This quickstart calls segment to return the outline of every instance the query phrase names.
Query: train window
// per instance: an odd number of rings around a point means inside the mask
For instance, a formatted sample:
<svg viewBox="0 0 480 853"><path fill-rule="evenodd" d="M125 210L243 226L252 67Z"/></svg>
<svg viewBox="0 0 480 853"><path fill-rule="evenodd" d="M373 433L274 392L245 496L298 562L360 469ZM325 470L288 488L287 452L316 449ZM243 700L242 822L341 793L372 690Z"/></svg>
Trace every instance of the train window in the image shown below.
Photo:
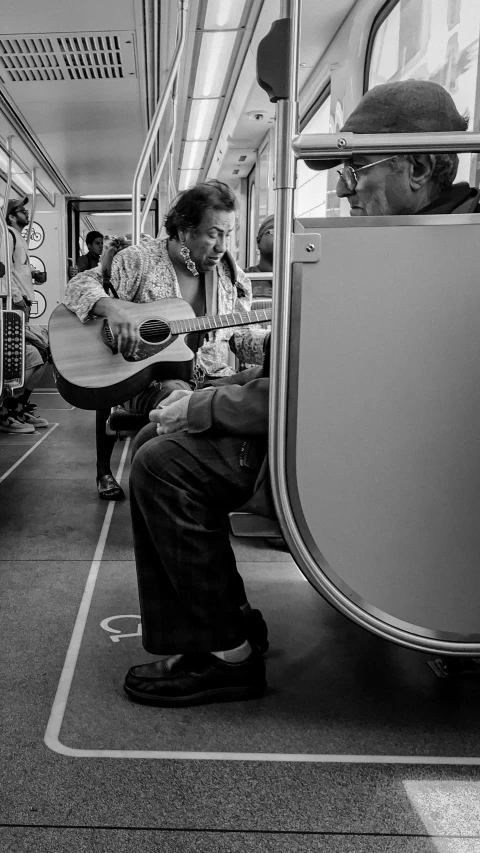
<svg viewBox="0 0 480 853"><path fill-rule="evenodd" d="M303 161L297 161L297 186L295 194L295 214L296 218L305 217L311 217L326 216L327 186L328 171L316 172L308 168ZM332 132L330 125L330 92L327 97L323 100L315 113L302 128L302 132L309 133L327 133Z"/></svg>
<svg viewBox="0 0 480 853"><path fill-rule="evenodd" d="M435 5L429 0L397 0L395 4L387 3L374 23L367 52L366 83L365 90L386 82L412 78L429 80L439 83L450 92L460 112L473 117L475 104L480 23L480 4L475 0L436 0ZM458 180L469 180L470 155L461 155Z"/></svg>
<svg viewBox="0 0 480 853"><path fill-rule="evenodd" d="M271 170L269 167L270 143L270 136L266 143L260 151L258 159L258 225L262 222L264 218L272 212L269 208L269 181L271 177Z"/></svg>

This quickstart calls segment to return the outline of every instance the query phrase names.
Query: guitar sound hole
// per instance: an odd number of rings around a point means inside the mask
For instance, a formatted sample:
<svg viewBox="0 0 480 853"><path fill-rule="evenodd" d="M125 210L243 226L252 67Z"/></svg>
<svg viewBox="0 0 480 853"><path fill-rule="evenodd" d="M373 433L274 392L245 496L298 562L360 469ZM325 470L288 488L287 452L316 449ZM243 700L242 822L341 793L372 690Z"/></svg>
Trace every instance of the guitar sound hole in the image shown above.
<svg viewBox="0 0 480 853"><path fill-rule="evenodd" d="M153 344L162 342L168 338L170 334L170 328L167 322L160 319L156 320L152 319L153 320L148 320L142 323L139 330L142 339L147 342Z"/></svg>

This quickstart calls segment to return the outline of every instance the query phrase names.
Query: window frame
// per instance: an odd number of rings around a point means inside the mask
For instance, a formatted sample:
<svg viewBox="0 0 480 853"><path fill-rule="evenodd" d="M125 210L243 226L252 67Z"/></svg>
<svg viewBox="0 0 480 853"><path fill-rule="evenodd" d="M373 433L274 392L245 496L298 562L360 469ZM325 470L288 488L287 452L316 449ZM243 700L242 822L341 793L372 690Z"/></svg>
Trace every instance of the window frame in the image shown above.
<svg viewBox="0 0 480 853"><path fill-rule="evenodd" d="M374 18L370 31L366 49L363 82L363 95L368 91L368 83L370 72L374 43L378 31L384 22L396 6L399 4L400 0L387 0Z"/></svg>
<svg viewBox="0 0 480 853"><path fill-rule="evenodd" d="M306 126L318 111L331 94L331 80L329 79L313 102L305 112L299 121L299 131L302 132Z"/></svg>

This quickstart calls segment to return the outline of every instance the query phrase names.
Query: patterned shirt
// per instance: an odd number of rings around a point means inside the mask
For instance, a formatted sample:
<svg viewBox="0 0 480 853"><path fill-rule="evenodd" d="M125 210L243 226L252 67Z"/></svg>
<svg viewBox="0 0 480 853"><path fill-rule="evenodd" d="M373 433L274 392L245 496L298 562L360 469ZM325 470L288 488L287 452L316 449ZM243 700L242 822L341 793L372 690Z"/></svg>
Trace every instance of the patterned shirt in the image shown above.
<svg viewBox="0 0 480 853"><path fill-rule="evenodd" d="M169 297L182 297L174 267L168 253L167 239L149 239L118 253L113 259L111 275L111 281L121 300L145 303ZM209 375L224 376L232 374L235 370L228 362L230 350L234 352L242 362L261 364L263 360L263 345L267 333L262 329L245 327L236 329L222 328L209 333L209 338L203 344L196 354L196 364ZM64 304L84 322L92 316L92 310L96 302L107 295L103 288L100 264L97 268L78 274L67 283ZM250 311L252 291L250 280L237 265L237 281L246 296L239 296L236 287L232 282L228 264L222 260L218 266L217 304L215 309L218 314L226 314L236 310Z"/></svg>

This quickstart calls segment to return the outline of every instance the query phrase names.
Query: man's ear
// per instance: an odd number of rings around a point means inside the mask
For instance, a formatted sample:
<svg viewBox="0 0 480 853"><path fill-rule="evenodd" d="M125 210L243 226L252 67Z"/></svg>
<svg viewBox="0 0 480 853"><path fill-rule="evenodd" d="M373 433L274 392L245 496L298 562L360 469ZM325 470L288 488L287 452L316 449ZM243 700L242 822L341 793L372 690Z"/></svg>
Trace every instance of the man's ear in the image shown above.
<svg viewBox="0 0 480 853"><path fill-rule="evenodd" d="M413 190L419 190L431 179L435 166L435 156L431 154L419 154L417 155L408 155L407 159L410 165L410 185Z"/></svg>

